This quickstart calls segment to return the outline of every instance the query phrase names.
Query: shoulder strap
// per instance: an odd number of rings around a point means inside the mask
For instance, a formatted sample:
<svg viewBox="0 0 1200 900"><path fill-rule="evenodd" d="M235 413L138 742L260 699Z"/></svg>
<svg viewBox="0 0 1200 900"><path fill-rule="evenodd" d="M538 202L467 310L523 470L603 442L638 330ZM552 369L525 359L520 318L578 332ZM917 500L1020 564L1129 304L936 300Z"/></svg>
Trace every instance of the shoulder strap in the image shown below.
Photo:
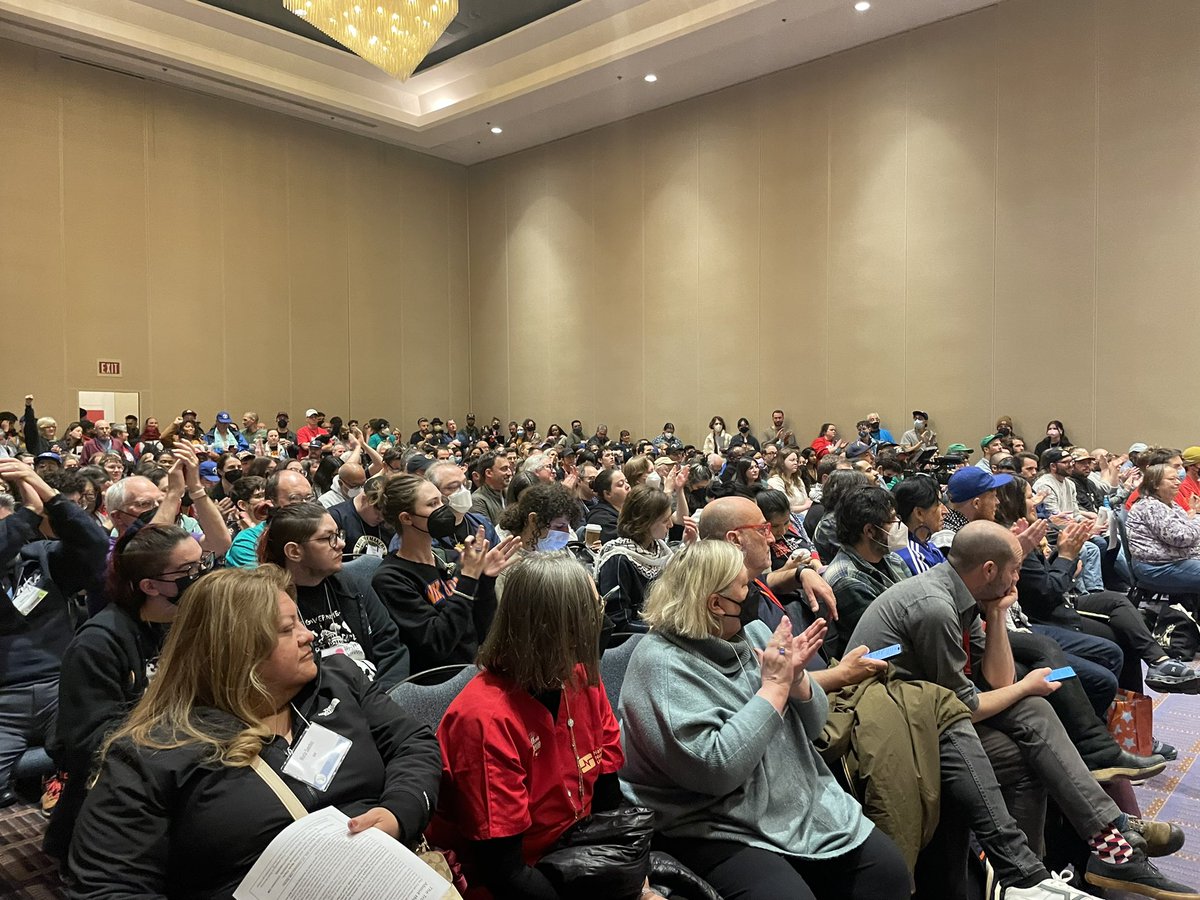
<svg viewBox="0 0 1200 900"><path fill-rule="evenodd" d="M256 756L251 763L251 767L275 794L296 821L308 814L306 810L294 793L274 770L263 761L260 756Z"/></svg>

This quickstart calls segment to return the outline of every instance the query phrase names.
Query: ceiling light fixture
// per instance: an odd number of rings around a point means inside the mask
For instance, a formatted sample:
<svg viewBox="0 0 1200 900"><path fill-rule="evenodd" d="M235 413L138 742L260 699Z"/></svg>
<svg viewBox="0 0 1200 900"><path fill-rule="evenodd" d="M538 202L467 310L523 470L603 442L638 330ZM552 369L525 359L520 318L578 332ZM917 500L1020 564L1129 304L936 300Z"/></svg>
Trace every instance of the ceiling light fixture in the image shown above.
<svg viewBox="0 0 1200 900"><path fill-rule="evenodd" d="M855 3L854 9L859 12L863 12L868 11L871 7L871 3L866 0L860 0L860 2Z"/></svg>
<svg viewBox="0 0 1200 900"><path fill-rule="evenodd" d="M658 79L657 74L649 73L644 76L644 81L648 83L655 83Z"/></svg>
<svg viewBox="0 0 1200 900"><path fill-rule="evenodd" d="M492 134L501 134L504 130L498 126L492 126L490 130Z"/></svg>
<svg viewBox="0 0 1200 900"><path fill-rule="evenodd" d="M281 0L284 7L367 61L404 82L410 77L458 13L460 0Z"/></svg>

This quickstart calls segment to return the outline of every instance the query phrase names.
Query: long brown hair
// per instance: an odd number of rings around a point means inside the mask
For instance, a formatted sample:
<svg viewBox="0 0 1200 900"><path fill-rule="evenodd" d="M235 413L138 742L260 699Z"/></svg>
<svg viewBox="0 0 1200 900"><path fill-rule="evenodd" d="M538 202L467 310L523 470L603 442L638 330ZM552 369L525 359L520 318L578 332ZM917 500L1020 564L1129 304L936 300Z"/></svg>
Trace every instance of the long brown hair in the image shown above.
<svg viewBox="0 0 1200 900"><path fill-rule="evenodd" d="M505 571L504 595L491 628L477 658L479 666L505 676L530 693L557 689L572 681L576 664L582 664L587 673L587 685L599 685L599 643L603 614L593 581L585 568L567 551L529 553Z"/></svg>
<svg viewBox="0 0 1200 900"><path fill-rule="evenodd" d="M620 537L627 538L644 547L650 543L650 529L671 510L670 498L662 491L645 485L639 485L630 492L619 514L617 532Z"/></svg>
<svg viewBox="0 0 1200 900"><path fill-rule="evenodd" d="M103 743L101 759L118 740L127 739L140 748L163 751L196 744L206 749L205 760L232 767L248 766L274 734L262 717L273 709L276 702L258 674L259 667L270 656L278 641L278 594L282 591L295 600L295 589L287 572L269 563L253 569L225 569L204 576L188 589L187 602L181 604L163 649L157 675L123 724ZM196 713L201 708L215 708L236 717L243 724L239 731L216 727Z"/></svg>

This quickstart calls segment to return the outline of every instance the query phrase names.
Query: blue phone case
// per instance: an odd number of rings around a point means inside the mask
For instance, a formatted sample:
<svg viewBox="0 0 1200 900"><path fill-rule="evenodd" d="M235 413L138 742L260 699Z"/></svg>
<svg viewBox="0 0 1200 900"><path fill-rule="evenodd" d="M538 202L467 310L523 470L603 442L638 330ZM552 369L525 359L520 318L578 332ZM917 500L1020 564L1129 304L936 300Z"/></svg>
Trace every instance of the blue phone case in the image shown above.
<svg viewBox="0 0 1200 900"><path fill-rule="evenodd" d="M865 659L885 660L901 653L901 645L895 644L863 655Z"/></svg>
<svg viewBox="0 0 1200 900"><path fill-rule="evenodd" d="M1059 682L1066 679L1077 677L1074 669L1070 666L1066 666L1053 670L1046 675L1045 681Z"/></svg>

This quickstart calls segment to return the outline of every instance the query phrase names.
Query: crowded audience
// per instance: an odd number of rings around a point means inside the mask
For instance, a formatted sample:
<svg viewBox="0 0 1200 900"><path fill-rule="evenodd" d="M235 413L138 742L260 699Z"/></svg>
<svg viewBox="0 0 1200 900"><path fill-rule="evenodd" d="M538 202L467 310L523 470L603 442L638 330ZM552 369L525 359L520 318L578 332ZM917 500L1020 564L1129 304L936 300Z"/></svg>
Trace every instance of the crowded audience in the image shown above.
<svg viewBox="0 0 1200 900"><path fill-rule="evenodd" d="M694 444L670 422L646 438L581 421L424 416L404 424L338 418L309 406L295 432L289 415L185 410L175 417L55 418L26 395L23 414L0 411L0 807L39 798L48 820L45 839L69 897L230 897L271 840L301 814L334 805L348 816L350 834L374 828L416 850L429 841L461 862L455 882L467 900L580 898L599 883L566 882L554 861L593 817L647 815L655 854L613 898L968 898L974 834L1003 900L1076 900L1085 885L1174 900L1200 900L1200 893L1165 876L1151 860L1182 849L1179 826L1141 817L1110 784L1166 771L1179 752L1159 740L1141 757L1116 743L1104 719L1116 688L1200 694L1200 671L1152 632L1153 614L1168 603L1200 615L1200 452L1135 442L1126 453L1075 446L1057 419L1027 442L1005 415L986 436L942 445L920 409L898 444L878 412L866 412L842 438L835 422L790 425L782 408L762 422L713 414ZM467 674L435 729L421 723L399 698L407 680L440 685ZM912 827L898 827L893 803L932 755L941 768ZM330 733L342 751L334 773L317 783L291 752ZM616 684L603 683L607 654L623 659ZM50 760L30 777L22 759L43 750ZM866 654L898 643L886 664ZM685 871L692 886L662 885ZM880 761L863 767L864 746Z"/></svg>

